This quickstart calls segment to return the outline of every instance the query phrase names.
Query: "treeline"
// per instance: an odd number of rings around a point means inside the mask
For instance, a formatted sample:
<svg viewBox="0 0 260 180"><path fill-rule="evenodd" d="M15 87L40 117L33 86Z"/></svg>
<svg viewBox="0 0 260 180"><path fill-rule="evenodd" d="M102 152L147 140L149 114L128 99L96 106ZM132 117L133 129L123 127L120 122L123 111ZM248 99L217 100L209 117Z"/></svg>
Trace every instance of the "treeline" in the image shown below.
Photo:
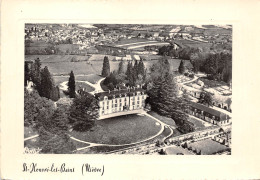
<svg viewBox="0 0 260 180"><path fill-rule="evenodd" d="M176 81L174 79L174 74L170 70L170 64L166 58L161 61L159 61L152 66L148 84L147 87L147 91L148 97L146 101L151 105L151 109L161 115L172 118L175 122L179 129L184 133L190 132L194 131L194 127L188 121L188 115L185 113L189 107L188 102L183 98L179 96L178 86Z"/></svg>
<svg viewBox="0 0 260 180"><path fill-rule="evenodd" d="M30 92L25 89L24 100L24 125L32 128L39 133L39 146L41 150L41 153L50 153L65 154L72 153L76 148L69 136L69 130L72 129L78 131L88 131L94 126L96 121L98 117L98 111L99 107L96 99L94 96L87 93L77 97L73 99L73 102L71 106L65 105L60 105L56 108L51 100L44 97L39 96L38 91L32 91Z"/></svg>
<svg viewBox="0 0 260 180"><path fill-rule="evenodd" d="M111 73L110 74L110 70L109 61L107 57L104 57L104 60L102 72L102 76L104 76L106 77L103 83L109 90L113 90L116 86L124 84L131 87L139 85L139 86L144 84L146 79L146 70L142 59L139 62L136 60L133 65L133 63L129 61L125 71L124 63L122 60L119 64L118 70Z"/></svg>
<svg viewBox="0 0 260 180"><path fill-rule="evenodd" d="M25 62L25 70L24 85L27 86L28 82L31 81L32 81L34 87L38 92L41 97L43 97L56 101L60 98L60 94L59 87L57 86L55 86L54 81L51 74L50 73L47 66L46 66L43 68L41 68L41 63L39 58L36 59L36 60L29 65L29 62Z"/></svg>
<svg viewBox="0 0 260 180"><path fill-rule="evenodd" d="M199 71L207 74L209 79L212 80L225 81L223 82L229 83L232 79L232 54L227 52L214 53L202 52L202 49L198 48L193 48L187 47L176 50L171 46L164 46L159 49L159 54L162 55L169 56L182 59L189 60L193 66L194 73Z"/></svg>

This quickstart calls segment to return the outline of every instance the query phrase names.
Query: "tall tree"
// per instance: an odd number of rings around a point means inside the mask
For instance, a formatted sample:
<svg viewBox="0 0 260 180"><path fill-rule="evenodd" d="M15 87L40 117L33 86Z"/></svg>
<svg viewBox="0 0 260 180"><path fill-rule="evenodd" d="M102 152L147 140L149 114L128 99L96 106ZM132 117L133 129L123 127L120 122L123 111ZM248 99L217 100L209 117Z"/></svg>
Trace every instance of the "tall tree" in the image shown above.
<svg viewBox="0 0 260 180"><path fill-rule="evenodd" d="M39 93L42 97L45 97L49 99L51 98L52 93L54 85L52 77L49 71L47 66L45 66L44 69L41 70L41 80L40 87L41 89Z"/></svg>
<svg viewBox="0 0 260 180"><path fill-rule="evenodd" d="M180 74L183 74L185 70L184 64L183 60L181 60L178 70Z"/></svg>
<svg viewBox="0 0 260 180"><path fill-rule="evenodd" d="M60 97L60 91L58 86L55 87L53 86L51 93L50 99L54 101L58 101Z"/></svg>
<svg viewBox="0 0 260 180"><path fill-rule="evenodd" d="M24 78L24 86L27 86L27 83L30 79L30 75L31 77L30 72L29 66L28 62L25 62L25 66L24 73L25 77Z"/></svg>
<svg viewBox="0 0 260 180"><path fill-rule="evenodd" d="M123 62L122 60L119 64L118 73L119 74L123 74L124 72Z"/></svg>
<svg viewBox="0 0 260 180"><path fill-rule="evenodd" d="M76 97L73 101L73 104L71 105L70 112L69 121L73 128L74 129L78 131L86 131L93 127L98 117L98 111L99 109L98 102L94 96L90 94L86 93L84 95Z"/></svg>
<svg viewBox="0 0 260 180"><path fill-rule="evenodd" d="M142 59L141 59L138 65L138 75L142 75L144 78L145 74L145 67Z"/></svg>
<svg viewBox="0 0 260 180"><path fill-rule="evenodd" d="M110 73L110 67L109 60L107 56L105 56L103 62L103 66L101 75L105 77L107 77Z"/></svg>
<svg viewBox="0 0 260 180"><path fill-rule="evenodd" d="M138 77L138 71L139 67L138 69L139 65L138 67L138 62L136 59L134 64L133 71L133 75L134 83L135 83Z"/></svg>
<svg viewBox="0 0 260 180"><path fill-rule="evenodd" d="M131 62L128 62L126 74L128 82L128 83L130 86L134 86L134 72L133 67Z"/></svg>
<svg viewBox="0 0 260 180"><path fill-rule="evenodd" d="M32 65L32 69L31 73L32 81L33 82L35 87L39 93L40 95L41 93L41 63L39 58L37 58Z"/></svg>
<svg viewBox="0 0 260 180"><path fill-rule="evenodd" d="M70 98L75 98L75 79L73 71L71 71L68 83L68 91Z"/></svg>

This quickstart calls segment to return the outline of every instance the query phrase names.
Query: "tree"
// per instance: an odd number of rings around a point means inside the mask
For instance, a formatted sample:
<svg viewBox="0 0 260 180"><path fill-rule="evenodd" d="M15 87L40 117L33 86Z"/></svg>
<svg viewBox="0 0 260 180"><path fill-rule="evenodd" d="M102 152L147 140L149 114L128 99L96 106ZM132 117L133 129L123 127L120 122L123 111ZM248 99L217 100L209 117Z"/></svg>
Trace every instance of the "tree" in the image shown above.
<svg viewBox="0 0 260 180"><path fill-rule="evenodd" d="M103 66L101 75L105 77L107 77L110 73L110 66L109 61L107 56L105 56L103 62Z"/></svg>
<svg viewBox="0 0 260 180"><path fill-rule="evenodd" d="M142 75L144 78L145 72L145 67L142 59L141 59L138 65L138 75Z"/></svg>
<svg viewBox="0 0 260 180"><path fill-rule="evenodd" d="M178 70L180 74L183 74L185 70L184 64L183 60L181 60Z"/></svg>
<svg viewBox="0 0 260 180"><path fill-rule="evenodd" d="M58 101L60 97L60 91L58 86L54 87L53 85L52 89L50 99L54 101Z"/></svg>
<svg viewBox="0 0 260 180"><path fill-rule="evenodd" d="M40 95L41 93L41 63L39 58L37 58L32 65L31 75L32 81L33 82L35 87L39 93Z"/></svg>
<svg viewBox="0 0 260 180"><path fill-rule="evenodd" d="M131 62L128 62L126 73L127 78L128 82L128 83L130 86L134 86L134 72L133 67Z"/></svg>
<svg viewBox="0 0 260 180"><path fill-rule="evenodd" d="M39 137L40 141L39 141L42 151L41 149L41 153L45 153L64 154L69 154L73 152L76 148L75 146L68 135L64 133L60 134L52 133L44 128L42 126L39 131Z"/></svg>
<svg viewBox="0 0 260 180"><path fill-rule="evenodd" d="M208 106L212 106L212 95L210 93L206 92L202 91L204 92L201 92L199 99L199 101L198 102L202 104L207 104Z"/></svg>
<svg viewBox="0 0 260 180"><path fill-rule="evenodd" d="M27 86L27 83L30 79L30 71L28 62L25 62L25 66L24 75L25 75L24 80L24 86Z"/></svg>
<svg viewBox="0 0 260 180"><path fill-rule="evenodd" d="M49 71L47 66L46 65L42 71L41 69L41 79L40 88L41 88L39 92L40 96L45 97L49 99L51 98L51 96L53 89L54 86L52 77Z"/></svg>
<svg viewBox="0 0 260 180"><path fill-rule="evenodd" d="M71 98L75 98L75 79L73 71L71 71L68 83L68 89L69 97Z"/></svg>
<svg viewBox="0 0 260 180"><path fill-rule="evenodd" d="M24 92L24 125L27 126L36 127L36 128L41 126L42 121L43 121L46 119L50 119L52 115L54 112L54 106L53 102L43 97L40 97L37 91L34 91L30 92L25 89Z"/></svg>
<svg viewBox="0 0 260 180"><path fill-rule="evenodd" d="M133 69L133 73L132 76L133 74L134 83L135 83L138 77L138 62L136 59L134 65Z"/></svg>
<svg viewBox="0 0 260 180"><path fill-rule="evenodd" d="M122 60L119 64L118 73L119 74L123 74L124 72L123 62Z"/></svg>
<svg viewBox="0 0 260 180"><path fill-rule="evenodd" d="M88 130L93 127L98 117L98 112L99 108L97 99L92 95L87 93L84 94L84 95L76 97L73 101L73 102L70 109L69 122L75 130L80 131L84 131Z"/></svg>

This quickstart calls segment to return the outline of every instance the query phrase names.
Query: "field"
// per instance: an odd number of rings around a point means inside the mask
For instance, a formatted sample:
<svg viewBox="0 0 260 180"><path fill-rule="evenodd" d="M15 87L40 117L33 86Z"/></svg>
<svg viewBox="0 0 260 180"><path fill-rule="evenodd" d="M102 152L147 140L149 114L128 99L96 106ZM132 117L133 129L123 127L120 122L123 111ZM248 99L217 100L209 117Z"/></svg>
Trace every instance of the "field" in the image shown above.
<svg viewBox="0 0 260 180"><path fill-rule="evenodd" d="M161 126L154 124L157 122L147 116L129 115L124 116L116 117L98 121L97 122L95 127L93 127L93 131L82 132L72 131L71 135L76 138L88 142L106 144L111 144L116 145L132 143L144 140L157 134L161 130Z"/></svg>
<svg viewBox="0 0 260 180"><path fill-rule="evenodd" d="M64 62L81 61L87 61L89 58L89 56L72 55L25 55L25 60L34 60L38 58L40 59L42 63L55 63Z"/></svg>
<svg viewBox="0 0 260 180"><path fill-rule="evenodd" d="M65 52L71 52L79 50L79 46L81 45L75 44L60 44L56 46L60 51Z"/></svg>
<svg viewBox="0 0 260 180"><path fill-rule="evenodd" d="M226 147L226 146L214 141L210 139L208 139L204 140L198 141L190 144L188 145L194 149L195 148L197 150L201 150L201 153L204 155L210 155L216 153L220 151L223 151L228 149L228 147Z"/></svg>
<svg viewBox="0 0 260 180"><path fill-rule="evenodd" d="M208 50L210 50L210 48L212 45L212 43L200 42L201 41L190 40L182 39L184 40L179 40L175 41L176 43L182 46L184 46L196 48L202 48Z"/></svg>
<svg viewBox="0 0 260 180"><path fill-rule="evenodd" d="M169 45L169 43L167 42L160 42L155 40L151 40L135 38L133 39L125 39L117 42L112 45L114 46L127 49L132 49L136 50L136 49L140 50L144 50L144 47L147 46L158 46Z"/></svg>
<svg viewBox="0 0 260 180"><path fill-rule="evenodd" d="M54 75L68 75L72 70L76 76L77 75L82 74L80 75L96 74L101 74L102 69L103 65L103 60L97 61L93 61L87 62L83 59L88 57L86 56L75 56L78 58L82 58L82 60L78 62L71 62L71 58L76 57L73 55L43 55L39 56L31 55L27 55L25 60L31 60L35 59L39 57L42 63L42 67L47 66L48 66L49 71ZM171 64L171 70L173 71L178 69L181 60L179 59L169 59L169 63ZM112 59L108 59L110 60L110 71L118 70L118 66L120 62L121 61L112 61ZM153 63L154 63L158 60L154 60L152 61L144 61L145 68L149 69ZM185 66L192 67L192 66L189 61L185 61ZM125 67L126 65L128 63L125 63Z"/></svg>

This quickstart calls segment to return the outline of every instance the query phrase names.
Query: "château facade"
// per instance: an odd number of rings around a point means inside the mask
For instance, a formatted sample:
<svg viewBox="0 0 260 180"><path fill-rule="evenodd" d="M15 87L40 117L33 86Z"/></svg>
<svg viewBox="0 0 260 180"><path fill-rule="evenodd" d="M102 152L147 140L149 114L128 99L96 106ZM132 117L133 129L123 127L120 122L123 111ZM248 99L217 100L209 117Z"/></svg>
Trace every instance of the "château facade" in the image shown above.
<svg viewBox="0 0 260 180"><path fill-rule="evenodd" d="M125 89L120 89L112 91L103 92L97 93L95 95L99 102L99 119L103 119L122 115L142 112L142 111L145 106L145 101L147 97L147 95L143 89L141 88L129 88Z"/></svg>

